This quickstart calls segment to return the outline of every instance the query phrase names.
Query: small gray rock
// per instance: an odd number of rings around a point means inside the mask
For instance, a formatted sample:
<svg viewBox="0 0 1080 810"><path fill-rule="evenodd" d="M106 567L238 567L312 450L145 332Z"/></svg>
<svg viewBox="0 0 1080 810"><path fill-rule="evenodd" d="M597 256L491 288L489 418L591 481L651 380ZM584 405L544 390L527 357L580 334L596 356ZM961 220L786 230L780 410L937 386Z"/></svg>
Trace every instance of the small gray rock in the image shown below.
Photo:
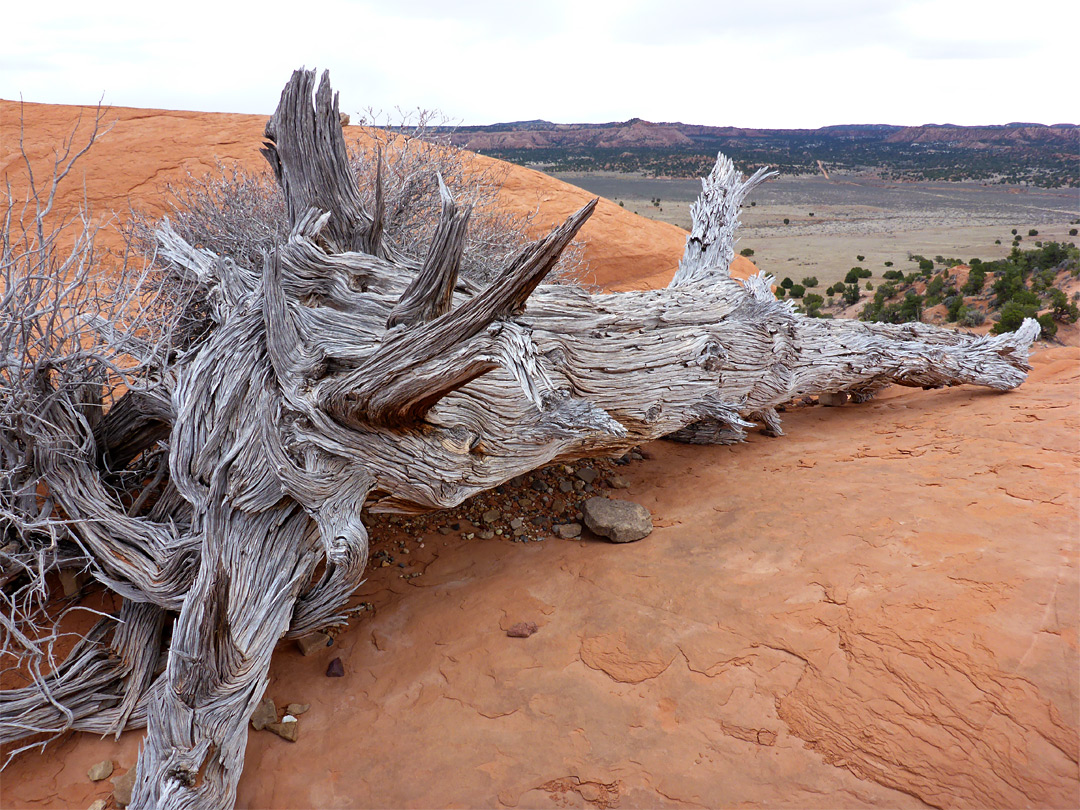
<svg viewBox="0 0 1080 810"><path fill-rule="evenodd" d="M506 631L507 636L513 638L527 638L536 633L538 629L537 624L533 622L518 622Z"/></svg>
<svg viewBox="0 0 1080 810"><path fill-rule="evenodd" d="M585 525L595 533L616 543L624 543L637 541L649 535L653 528L651 514L647 509L639 504L628 501L610 499L602 497L593 497L583 503L582 509Z"/></svg>
<svg viewBox="0 0 1080 810"><path fill-rule="evenodd" d="M85 577L82 571L75 571L68 569L64 569L59 572L59 580L61 584L64 596L69 597L77 595L85 582Z"/></svg>
<svg viewBox="0 0 1080 810"><path fill-rule="evenodd" d="M564 539L572 539L580 536L582 531L581 525L577 523L572 523L568 524L555 525L553 529L558 536Z"/></svg>
<svg viewBox="0 0 1080 810"><path fill-rule="evenodd" d="M320 632L315 632L300 638L296 641L297 646L302 655L309 656L332 644L332 639L328 634Z"/></svg>
<svg viewBox="0 0 1080 810"><path fill-rule="evenodd" d="M125 807L130 804L135 783L136 775L136 767L133 766L121 776L113 781L114 790L113 794L115 802L118 806Z"/></svg>
<svg viewBox="0 0 1080 810"><path fill-rule="evenodd" d="M112 775L114 768L114 763L110 760L105 760L90 767L87 773L88 778L93 782L97 782L108 778Z"/></svg>
<svg viewBox="0 0 1080 810"><path fill-rule="evenodd" d="M568 480L561 480L559 483L559 488L560 492L564 493L568 493L572 491L574 487L572 482Z"/></svg>
<svg viewBox="0 0 1080 810"><path fill-rule="evenodd" d="M261 730L269 724L277 721L277 711L274 701L270 699L266 699L259 704L253 713L251 719L251 725L256 731Z"/></svg>
<svg viewBox="0 0 1080 810"><path fill-rule="evenodd" d="M592 484L598 476L596 470L590 467L585 467L578 470L576 474L578 478L586 484Z"/></svg>
<svg viewBox="0 0 1080 810"><path fill-rule="evenodd" d="M630 487L629 481L621 475L612 475L608 477L608 482L611 487L615 489L626 489Z"/></svg>
<svg viewBox="0 0 1080 810"><path fill-rule="evenodd" d="M493 524L499 520L502 516L501 510L492 509L484 512L482 518L483 523L489 525Z"/></svg>
<svg viewBox="0 0 1080 810"><path fill-rule="evenodd" d="M296 742L298 738L298 733L299 723L294 718L291 722L272 723L267 725L267 729L283 739L292 742Z"/></svg>
<svg viewBox="0 0 1080 810"><path fill-rule="evenodd" d="M310 709L310 704L288 703L286 710L287 714L297 716L302 715Z"/></svg>
<svg viewBox="0 0 1080 810"><path fill-rule="evenodd" d="M516 517L510 521L510 528L516 530L522 528L524 522L521 517Z"/></svg>

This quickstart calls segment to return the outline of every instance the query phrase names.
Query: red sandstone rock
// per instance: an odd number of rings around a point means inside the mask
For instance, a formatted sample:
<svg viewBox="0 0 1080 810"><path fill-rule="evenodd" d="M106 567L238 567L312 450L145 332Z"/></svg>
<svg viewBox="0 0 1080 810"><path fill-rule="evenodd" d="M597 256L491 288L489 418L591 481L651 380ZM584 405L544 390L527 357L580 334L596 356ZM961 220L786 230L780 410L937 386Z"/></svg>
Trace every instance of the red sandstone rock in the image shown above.
<svg viewBox="0 0 1080 810"><path fill-rule="evenodd" d="M537 632L537 626L535 622L518 622L509 628L506 632L507 636L513 638L528 638Z"/></svg>

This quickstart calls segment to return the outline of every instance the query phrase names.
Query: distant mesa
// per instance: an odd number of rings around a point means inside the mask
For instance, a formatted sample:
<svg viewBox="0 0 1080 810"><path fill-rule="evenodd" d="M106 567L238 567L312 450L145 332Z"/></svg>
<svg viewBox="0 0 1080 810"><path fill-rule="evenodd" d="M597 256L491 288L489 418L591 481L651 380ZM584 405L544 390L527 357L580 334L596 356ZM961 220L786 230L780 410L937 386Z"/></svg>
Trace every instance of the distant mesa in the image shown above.
<svg viewBox="0 0 1080 810"><path fill-rule="evenodd" d="M830 171L872 167L897 180L984 180L997 183L1024 183L1048 187L1080 186L1080 127L1069 124L1010 123L1005 125L961 126L947 123L904 126L885 124L841 124L812 129L761 129L650 121L635 117L623 122L558 124L543 120L445 129L453 144L523 165L541 165L551 171L596 171L638 172L657 176L696 177L708 172L718 152L733 155L741 169L768 164L787 174L816 173L819 159L828 164Z"/></svg>

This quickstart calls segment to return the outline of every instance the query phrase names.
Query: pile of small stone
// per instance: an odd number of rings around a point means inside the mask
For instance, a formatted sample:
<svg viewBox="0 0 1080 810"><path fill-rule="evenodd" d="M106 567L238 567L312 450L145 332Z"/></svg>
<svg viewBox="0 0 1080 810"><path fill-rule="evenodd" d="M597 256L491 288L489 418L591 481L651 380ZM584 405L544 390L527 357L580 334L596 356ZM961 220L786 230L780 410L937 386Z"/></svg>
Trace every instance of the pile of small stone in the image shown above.
<svg viewBox="0 0 1080 810"><path fill-rule="evenodd" d="M133 765L120 776L112 779L113 791L113 799L116 806L125 807L130 804L136 776L136 767ZM88 778L93 782L97 782L109 779L113 776L116 764L111 760L104 760L90 767L87 773ZM90 805L89 810L104 810L108 803L106 799L97 799Z"/></svg>
<svg viewBox="0 0 1080 810"><path fill-rule="evenodd" d="M265 729L290 742L294 742L298 739L299 731L299 716L307 712L310 708L310 704L290 703L282 710L278 709L272 699L267 698L262 701L253 713L250 721L254 730L260 731Z"/></svg>
<svg viewBox="0 0 1080 810"><path fill-rule="evenodd" d="M573 464L554 464L519 476L491 490L475 496L454 509L421 516L373 515L368 518L369 530L374 546L380 546L378 536L397 535L396 539L378 547L371 555L371 567L398 567L404 570L398 578L410 580L422 575L422 570L410 570L416 564L412 552L425 547L425 539L437 533L443 536L455 536L463 540L504 538L512 542L541 542L554 538L572 539L581 536L583 516L582 505L584 501L609 489L626 489L631 485L616 469L647 457L644 451L636 449L619 458L586 460Z"/></svg>

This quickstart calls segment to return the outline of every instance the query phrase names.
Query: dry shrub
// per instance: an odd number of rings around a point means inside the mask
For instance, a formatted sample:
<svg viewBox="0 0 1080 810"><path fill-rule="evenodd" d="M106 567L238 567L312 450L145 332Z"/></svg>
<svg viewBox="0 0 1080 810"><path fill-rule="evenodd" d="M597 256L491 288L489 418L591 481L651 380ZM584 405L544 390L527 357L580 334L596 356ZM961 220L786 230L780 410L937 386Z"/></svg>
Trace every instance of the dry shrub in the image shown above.
<svg viewBox="0 0 1080 810"><path fill-rule="evenodd" d="M413 121L375 127L373 118L363 118L364 129L345 128L349 157L367 211L375 211L375 193L380 161L384 206L384 238L418 266L423 262L441 210L438 181L440 175L458 204L473 209L461 269L462 276L483 285L496 278L535 233L535 212L525 215L507 211L499 206L499 193L509 168L497 163L476 160L450 144L448 131L435 123L433 114L420 110ZM248 268L261 269L262 257L287 237L286 216L282 192L269 172L253 173L241 168L220 165L214 173L169 186L172 226L191 245L207 248ZM573 243L548 278L558 283L579 283L585 269L581 244Z"/></svg>
<svg viewBox="0 0 1080 810"><path fill-rule="evenodd" d="M162 467L163 454L157 449L139 456L123 469L111 470L100 452L97 436L105 413L127 390L154 385L171 361L173 333L188 301L158 296L152 257L132 253L132 245L118 253L103 252L95 246L97 235L112 223L96 223L86 208L73 216L54 211L58 189L99 136L105 109L98 109L85 144L76 149L73 136L59 148L48 176L37 178L25 150L21 150L26 192L16 194L9 181L0 193L0 546L0 672L6 685L31 680L41 685L58 664L58 656L69 644L59 632L64 603L56 603L46 578L61 570L97 570L93 556L80 538L79 522L60 508L48 484L65 470L83 468L101 476L109 509L138 512L145 480Z"/></svg>

